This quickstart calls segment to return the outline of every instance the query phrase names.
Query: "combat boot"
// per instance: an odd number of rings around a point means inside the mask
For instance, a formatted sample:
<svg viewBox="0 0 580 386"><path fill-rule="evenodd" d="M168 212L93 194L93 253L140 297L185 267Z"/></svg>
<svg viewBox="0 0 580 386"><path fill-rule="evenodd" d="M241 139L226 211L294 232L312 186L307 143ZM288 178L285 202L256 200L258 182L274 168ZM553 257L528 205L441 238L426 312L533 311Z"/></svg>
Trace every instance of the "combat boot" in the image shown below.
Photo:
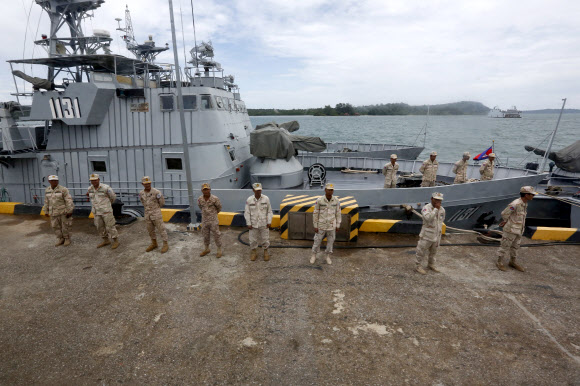
<svg viewBox="0 0 580 386"><path fill-rule="evenodd" d="M438 268L433 265L428 265L428 269L429 269L436 273L440 273L441 272Z"/></svg>
<svg viewBox="0 0 580 386"><path fill-rule="evenodd" d="M252 249L251 251L251 255L250 259L251 261L255 261L257 257L257 249Z"/></svg>
<svg viewBox="0 0 580 386"><path fill-rule="evenodd" d="M330 256L331 255L327 253L326 256L326 263L329 265L333 264L332 263Z"/></svg>
<svg viewBox="0 0 580 386"><path fill-rule="evenodd" d="M312 253L310 260L310 264L314 264L316 260L316 253Z"/></svg>
<svg viewBox="0 0 580 386"><path fill-rule="evenodd" d="M209 245L205 245L205 248L200 254L201 257L206 255L210 253L210 250Z"/></svg>
<svg viewBox="0 0 580 386"><path fill-rule="evenodd" d="M61 238L55 243L55 247L58 246L63 245L65 241L65 239Z"/></svg>
<svg viewBox="0 0 580 386"><path fill-rule="evenodd" d="M268 250L269 249L264 249L264 261L268 261L270 260L270 256Z"/></svg>
<svg viewBox="0 0 580 386"><path fill-rule="evenodd" d="M502 271L507 271L507 268L505 267L501 261L497 261L496 264L497 268Z"/></svg>
<svg viewBox="0 0 580 386"><path fill-rule="evenodd" d="M120 244L117 238L114 238L113 241L113 245L112 243L111 249L117 249Z"/></svg>
<svg viewBox="0 0 580 386"><path fill-rule="evenodd" d="M161 250L161 253L166 253L169 249L168 243L169 242L165 241L163 242L163 246Z"/></svg>
<svg viewBox="0 0 580 386"><path fill-rule="evenodd" d="M70 245L71 243L70 239L65 239L63 246L65 246L65 247Z"/></svg>
<svg viewBox="0 0 580 386"><path fill-rule="evenodd" d="M221 258L222 256L222 251L221 247L218 247L216 255L216 258Z"/></svg>
<svg viewBox="0 0 580 386"><path fill-rule="evenodd" d="M102 242L96 247L99 248L100 248L105 246L111 244L108 238L104 238Z"/></svg>
<svg viewBox="0 0 580 386"><path fill-rule="evenodd" d="M510 261L508 265L512 268L517 270L521 272L525 272L525 269L514 261L512 261L514 260Z"/></svg>
<svg viewBox="0 0 580 386"><path fill-rule="evenodd" d="M158 245L156 239L152 239L151 242L151 244L147 247L146 252L149 252L158 247Z"/></svg>
<svg viewBox="0 0 580 386"><path fill-rule="evenodd" d="M426 275L426 272L421 266L417 265L415 269L415 271L423 275Z"/></svg>

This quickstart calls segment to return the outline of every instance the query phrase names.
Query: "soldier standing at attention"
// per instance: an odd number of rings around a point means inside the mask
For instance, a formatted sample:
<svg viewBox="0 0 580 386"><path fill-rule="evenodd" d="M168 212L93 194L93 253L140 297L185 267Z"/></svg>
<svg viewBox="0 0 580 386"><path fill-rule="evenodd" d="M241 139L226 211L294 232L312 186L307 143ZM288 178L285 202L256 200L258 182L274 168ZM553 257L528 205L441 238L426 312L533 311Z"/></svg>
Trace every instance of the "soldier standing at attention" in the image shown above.
<svg viewBox="0 0 580 386"><path fill-rule="evenodd" d="M139 194L139 198L145 209L145 217L147 230L151 239L151 244L147 247L146 252L149 252L158 247L156 236L156 229L163 241L163 246L160 253L165 253L169 250L168 243L168 236L164 224L161 209L165 204L165 200L162 193L158 190L151 187L152 180L147 176L142 178L142 184L145 188Z"/></svg>
<svg viewBox="0 0 580 386"><path fill-rule="evenodd" d="M436 192L432 194L431 203L424 206L421 212L423 223L419 238L420 236L416 251L416 266L415 270L419 273L424 275L426 272L422 266L422 262L428 253L428 263L427 268L435 272L440 272L435 266L435 258L440 242L443 222L445 218L445 210L441 205L443 198L443 194Z"/></svg>
<svg viewBox="0 0 580 386"><path fill-rule="evenodd" d="M67 188L60 185L58 176L54 175L50 175L48 179L50 186L45 189L45 199L43 209L45 216L50 216L51 225L56 235L57 239L55 246L63 245L67 246L71 244L70 237L70 228L72 224L72 213L74 208L74 204Z"/></svg>
<svg viewBox="0 0 580 386"><path fill-rule="evenodd" d="M218 214L222 208L219 198L211 194L211 187L207 182L202 185L202 191L203 195L198 198L198 205L202 212L202 231L205 248L200 254L200 256L204 256L210 253L210 231L213 235L214 241L217 247L217 252L216 257L218 258L222 257L222 251L221 234L219 228Z"/></svg>
<svg viewBox="0 0 580 386"><path fill-rule="evenodd" d="M326 253L326 261L328 265L332 264L330 257L333 251L333 245L336 235L336 231L339 230L341 223L341 211L340 202L337 197L333 197L334 185L328 182L325 187L325 195L321 197L316 201L313 214L313 222L315 235L312 250L312 255L310 261L311 265L315 263L317 254L320 250L320 245L325 236L327 238ZM393 160L391 155L391 162Z"/></svg>
<svg viewBox="0 0 580 386"><path fill-rule="evenodd" d="M385 177L384 188L396 188L397 178L397 172L399 168L399 164L396 162L397 158L397 154L392 154L390 157L390 163L385 164L383 168L383 174Z"/></svg>
<svg viewBox="0 0 580 386"><path fill-rule="evenodd" d="M430 155L429 159L423 162L423 163L419 170L423 175L421 187L431 187L435 186L435 182L437 175L438 165L439 167L438 161L436 161L437 152L433 151Z"/></svg>
<svg viewBox="0 0 580 386"><path fill-rule="evenodd" d="M509 204L501 213L503 221L499 225L504 228L496 266L503 271L507 271L507 269L503 264L504 256L508 254L508 249L510 257L509 266L519 271L524 272L524 268L516 263L517 252L520 247L521 238L524 231L528 202L532 200L537 193L533 189L531 186L525 186L520 189L520 197Z"/></svg>
<svg viewBox="0 0 580 386"><path fill-rule="evenodd" d="M246 200L244 215L246 223L249 229L249 236L251 252L251 261L255 261L257 257L257 249L260 242L264 250L264 261L269 261L270 257L268 250L270 244L269 239L269 229L271 225L273 214L268 196L262 195L262 187L261 183L255 183L252 185L254 194Z"/></svg>
<svg viewBox="0 0 580 386"><path fill-rule="evenodd" d="M481 176L480 181L492 180L494 175L494 165L495 155L494 153L490 153L488 159L484 161L479 170Z"/></svg>
<svg viewBox="0 0 580 386"><path fill-rule="evenodd" d="M470 152L463 152L463 158L455 163L452 170L456 175L454 180L454 184L459 184L467 182L467 174L468 162L470 158Z"/></svg>
<svg viewBox="0 0 580 386"><path fill-rule="evenodd" d="M119 245L118 237L118 233L115 226L115 219L113 215L112 203L116 200L116 194L108 185L100 183L100 176L97 174L91 174L90 177L91 186L88 188L87 193L92 205L92 212L94 216L94 222L103 240L97 247L98 248L111 244L109 237L113 239L112 249L116 249Z"/></svg>

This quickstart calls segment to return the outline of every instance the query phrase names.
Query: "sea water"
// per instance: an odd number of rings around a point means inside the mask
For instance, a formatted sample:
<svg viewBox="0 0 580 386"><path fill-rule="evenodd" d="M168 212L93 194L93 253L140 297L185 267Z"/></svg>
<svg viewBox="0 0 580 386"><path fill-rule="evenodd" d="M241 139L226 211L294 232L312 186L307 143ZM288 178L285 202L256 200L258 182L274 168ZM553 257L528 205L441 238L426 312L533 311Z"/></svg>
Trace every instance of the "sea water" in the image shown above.
<svg viewBox="0 0 580 386"><path fill-rule="evenodd" d="M486 116L413 116L345 116L327 117L305 116L262 116L250 117L253 126L273 121L280 123L295 120L299 122L301 128L296 134L308 136L317 136L328 142L341 142L384 143L422 146L425 138L425 149L418 159L426 159L431 151L437 151L439 161L454 162L461 158L464 151L469 151L472 157L492 146L501 164L513 167L521 167L528 162L538 162L540 157L525 150L524 145L537 146L546 150L550 135L556 126L558 113L524 114L522 118L512 119L490 118ZM552 151L558 150L580 139L580 113L563 113L553 145ZM427 125L427 137L419 133Z"/></svg>

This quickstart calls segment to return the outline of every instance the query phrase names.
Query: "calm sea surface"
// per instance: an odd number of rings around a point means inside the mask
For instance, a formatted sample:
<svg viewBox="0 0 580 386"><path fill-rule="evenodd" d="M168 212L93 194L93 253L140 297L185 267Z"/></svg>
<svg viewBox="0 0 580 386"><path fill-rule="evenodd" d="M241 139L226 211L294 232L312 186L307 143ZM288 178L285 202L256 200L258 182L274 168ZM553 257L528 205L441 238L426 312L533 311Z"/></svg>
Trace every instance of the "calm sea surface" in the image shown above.
<svg viewBox="0 0 580 386"><path fill-rule="evenodd" d="M538 156L525 152L524 145L538 146L544 140L541 148L546 148L549 140L548 136L556 126L558 114L524 114L522 119L509 119L489 118L485 116L429 116L425 149L418 159L424 159L433 150L437 151L439 161L457 161L464 151L469 151L473 156L485 150L494 142L494 149L501 163L514 167L521 163L528 156L525 162L538 161ZM253 126L273 121L280 123L296 120L300 123L300 129L296 134L320 137L327 142L344 141L371 143L413 144L423 145L423 135L417 136L426 123L426 116L369 116L325 117L303 116L266 116L264 117L250 117ZM580 139L580 114L564 113L554 140L553 150L558 150Z"/></svg>

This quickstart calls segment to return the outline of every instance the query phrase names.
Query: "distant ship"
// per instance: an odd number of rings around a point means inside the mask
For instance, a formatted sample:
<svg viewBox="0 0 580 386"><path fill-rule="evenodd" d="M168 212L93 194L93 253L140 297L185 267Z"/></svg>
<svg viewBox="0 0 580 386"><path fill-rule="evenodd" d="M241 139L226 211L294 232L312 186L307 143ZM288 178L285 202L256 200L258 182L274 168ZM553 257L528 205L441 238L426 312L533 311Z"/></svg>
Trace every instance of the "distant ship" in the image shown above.
<svg viewBox="0 0 580 386"><path fill-rule="evenodd" d="M521 111L517 110L516 106L512 106L512 108L506 110L502 110L498 107L496 106L489 112L488 117L495 118L521 118Z"/></svg>

